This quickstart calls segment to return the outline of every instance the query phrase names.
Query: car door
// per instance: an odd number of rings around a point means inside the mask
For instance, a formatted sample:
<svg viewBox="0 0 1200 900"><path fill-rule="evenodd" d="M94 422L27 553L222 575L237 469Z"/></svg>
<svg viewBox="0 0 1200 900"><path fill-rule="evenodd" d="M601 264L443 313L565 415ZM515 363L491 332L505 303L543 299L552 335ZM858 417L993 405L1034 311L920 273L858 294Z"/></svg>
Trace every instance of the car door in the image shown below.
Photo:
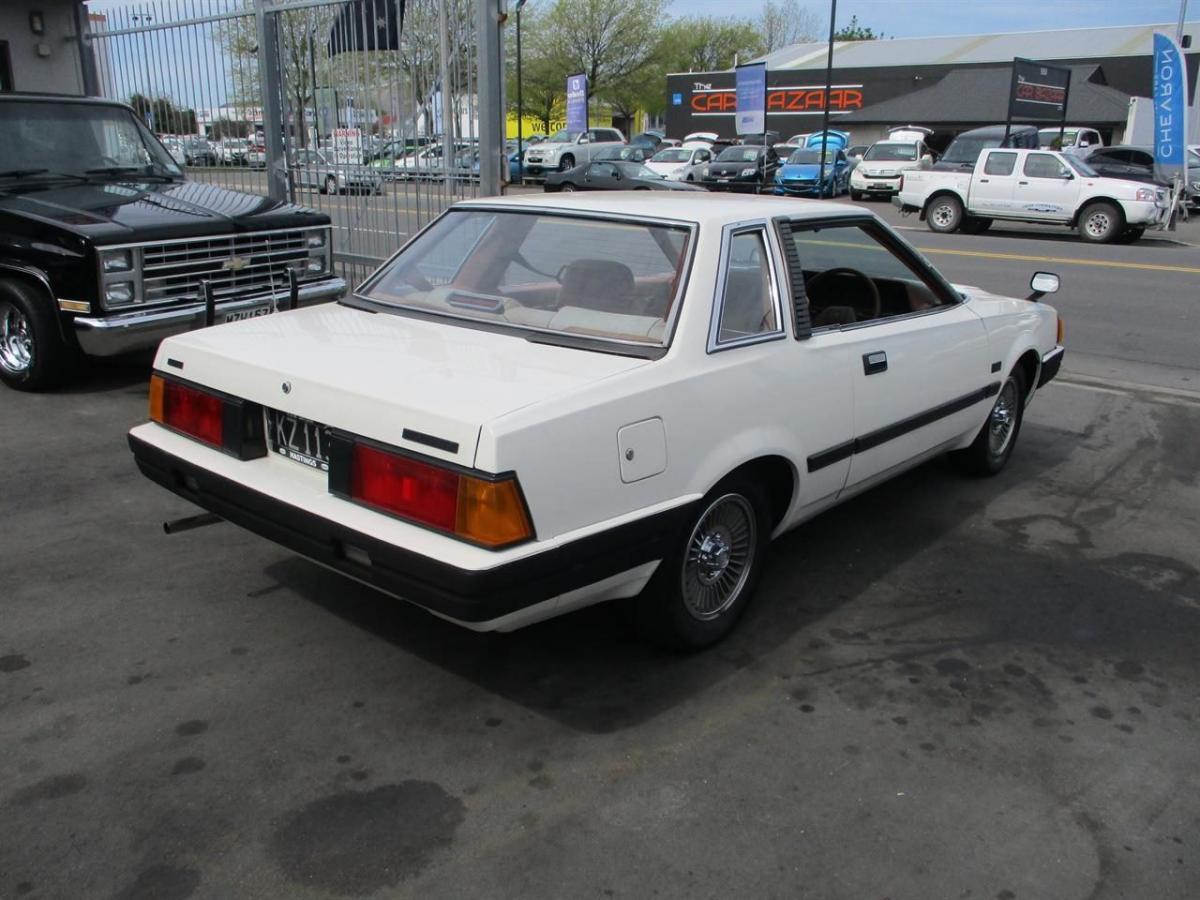
<svg viewBox="0 0 1200 900"><path fill-rule="evenodd" d="M1017 152L1010 150L987 150L982 157L982 166L972 178L969 195L969 206L972 212L983 214L998 215L1010 214L1013 207L1014 191L1017 179L1016 174Z"/></svg>
<svg viewBox="0 0 1200 900"><path fill-rule="evenodd" d="M824 223L793 222L791 236L804 277L813 329L812 347L841 346L852 391L854 437L850 444L827 447L809 462L809 471L840 457L851 457L846 486L866 486L917 459L939 451L980 426L989 399L999 389L999 376L993 373L984 324L966 302L907 245L874 218L828 220ZM867 279L879 293L878 305Z"/></svg>
<svg viewBox="0 0 1200 900"><path fill-rule="evenodd" d="M1068 221L1073 218L1078 205L1079 191L1079 180L1069 166L1054 154L1043 152L1031 152L1025 156L1013 196L1015 209L1022 217L1055 221Z"/></svg>
<svg viewBox="0 0 1200 900"><path fill-rule="evenodd" d="M711 385L697 394L730 433L747 435L766 424L771 435L791 435L771 439L779 445L789 446L800 469L798 509L831 502L844 487L850 466L850 454L837 449L853 445L853 402L847 339L839 333L826 333L808 340L788 340L785 322L793 319L796 301L804 308L803 290L793 297L791 275L779 240L788 240L786 225L777 232L765 222L748 222L723 228L717 283L708 338ZM720 405L727 397L733 401L722 413Z"/></svg>
<svg viewBox="0 0 1200 900"><path fill-rule="evenodd" d="M582 190L609 190L615 188L618 177L616 167L611 162L599 161L588 164L581 186Z"/></svg>

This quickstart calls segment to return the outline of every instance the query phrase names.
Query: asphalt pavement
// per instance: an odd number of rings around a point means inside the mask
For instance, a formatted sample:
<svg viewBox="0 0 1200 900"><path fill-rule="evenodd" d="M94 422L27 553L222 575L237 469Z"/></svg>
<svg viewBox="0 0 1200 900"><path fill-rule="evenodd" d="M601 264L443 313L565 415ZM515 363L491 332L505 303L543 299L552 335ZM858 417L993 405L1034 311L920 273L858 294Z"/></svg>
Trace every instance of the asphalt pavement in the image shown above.
<svg viewBox="0 0 1200 900"><path fill-rule="evenodd" d="M614 609L599 607L508 635L474 635L338 576L226 524L166 537L160 523L195 511L136 473L123 434L146 417L146 360L98 363L86 381L51 395L0 394L4 431L0 573L0 897L88 898L583 897L1050 900L1189 900L1200 894L1200 656L1200 427L1199 222L1133 246L1095 247L1060 233L1014 228L977 236L937 236L883 204L870 204L955 281L1022 296L1035 269L1059 272L1068 346L1066 370L1031 406L1010 466L996 479L967 479L932 462L815 519L778 541L755 604L729 641L694 657L667 655L633 639Z"/></svg>

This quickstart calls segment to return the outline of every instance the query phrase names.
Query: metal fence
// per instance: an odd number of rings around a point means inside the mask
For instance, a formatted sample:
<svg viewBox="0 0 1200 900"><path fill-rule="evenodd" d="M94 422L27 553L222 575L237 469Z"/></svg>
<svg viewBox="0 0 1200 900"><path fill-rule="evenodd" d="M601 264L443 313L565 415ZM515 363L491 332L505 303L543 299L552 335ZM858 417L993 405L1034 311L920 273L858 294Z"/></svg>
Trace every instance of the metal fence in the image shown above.
<svg viewBox="0 0 1200 900"><path fill-rule="evenodd" d="M422 226L457 199L499 192L503 153L499 0L153 0L109 3L91 9L89 41L96 62L97 94L131 103L187 169L190 179L225 188L290 200L326 212L333 222L335 259L347 279L355 284Z"/></svg>

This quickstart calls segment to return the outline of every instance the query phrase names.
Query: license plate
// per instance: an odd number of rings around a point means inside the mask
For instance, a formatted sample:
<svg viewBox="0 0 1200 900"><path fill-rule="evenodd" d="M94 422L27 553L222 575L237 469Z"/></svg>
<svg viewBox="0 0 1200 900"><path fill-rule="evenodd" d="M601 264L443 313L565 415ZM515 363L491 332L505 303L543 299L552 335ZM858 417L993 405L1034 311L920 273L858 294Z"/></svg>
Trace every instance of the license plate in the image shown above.
<svg viewBox="0 0 1200 900"><path fill-rule="evenodd" d="M272 453L285 457L314 470L328 471L328 435L326 427L315 422L272 409L266 409L266 422L268 443Z"/></svg>
<svg viewBox="0 0 1200 900"><path fill-rule="evenodd" d="M729 178L717 178L718 183L729 183L731 179Z"/></svg>
<svg viewBox="0 0 1200 900"><path fill-rule="evenodd" d="M270 315L274 310L272 306L268 304L263 306L233 311L228 312L224 314L223 322L232 322Z"/></svg>

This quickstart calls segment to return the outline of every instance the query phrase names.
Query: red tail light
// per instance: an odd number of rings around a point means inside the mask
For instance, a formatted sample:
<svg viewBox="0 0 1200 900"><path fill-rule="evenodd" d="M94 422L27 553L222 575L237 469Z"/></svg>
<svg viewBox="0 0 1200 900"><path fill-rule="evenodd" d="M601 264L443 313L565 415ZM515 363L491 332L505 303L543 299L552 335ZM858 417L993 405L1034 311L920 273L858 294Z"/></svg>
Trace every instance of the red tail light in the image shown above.
<svg viewBox="0 0 1200 900"><path fill-rule="evenodd" d="M460 472L359 443L354 443L350 455L350 476L346 485L350 499L405 519L492 549L507 546L533 537L534 533L519 486L514 476L491 479ZM331 460L331 486L339 479Z"/></svg>
<svg viewBox="0 0 1200 900"><path fill-rule="evenodd" d="M259 458L266 453L262 408L254 404L154 373L150 382L149 410L151 420L244 460Z"/></svg>
<svg viewBox="0 0 1200 900"><path fill-rule="evenodd" d="M153 420L216 447L224 447L224 404L220 397L175 381L166 380L158 376L152 376L150 392L150 413Z"/></svg>

